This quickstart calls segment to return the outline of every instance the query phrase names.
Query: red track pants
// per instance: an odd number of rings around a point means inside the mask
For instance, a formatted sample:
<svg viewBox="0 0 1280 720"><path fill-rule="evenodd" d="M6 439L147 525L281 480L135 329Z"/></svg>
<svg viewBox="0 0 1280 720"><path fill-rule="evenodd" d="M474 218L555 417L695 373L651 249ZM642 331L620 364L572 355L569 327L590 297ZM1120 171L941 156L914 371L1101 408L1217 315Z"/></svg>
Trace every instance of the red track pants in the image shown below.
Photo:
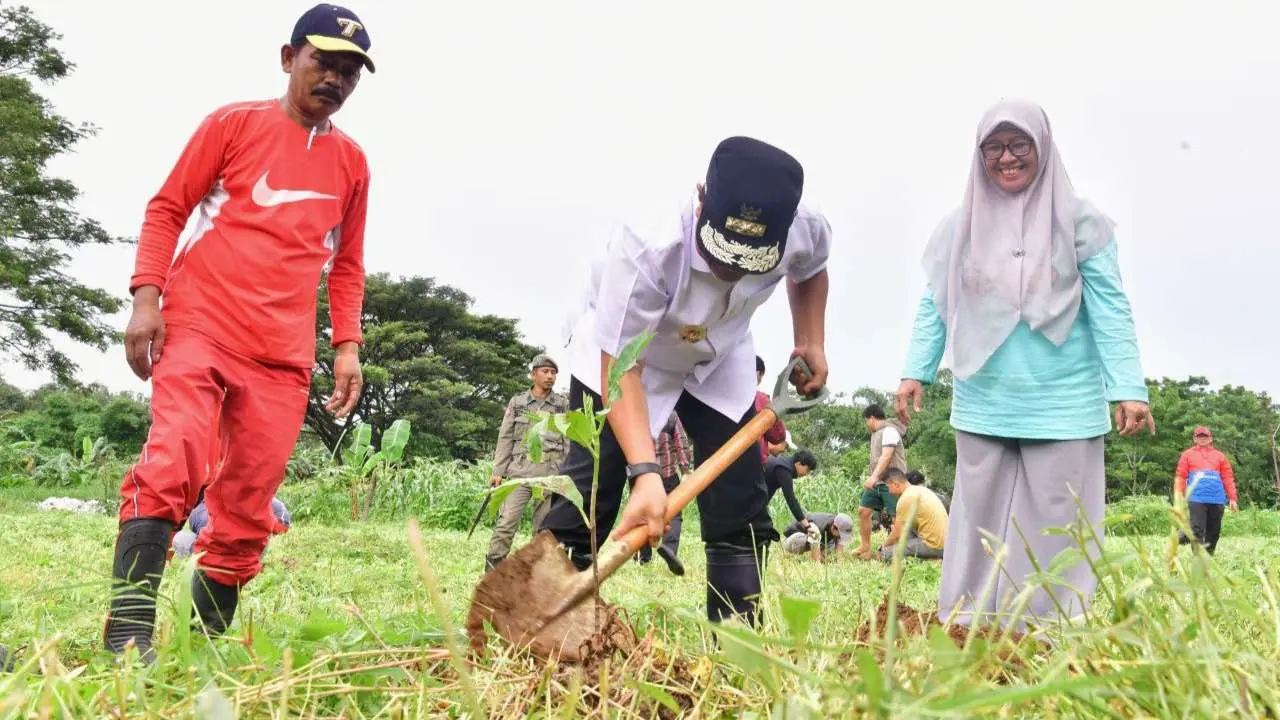
<svg viewBox="0 0 1280 720"><path fill-rule="evenodd" d="M152 425L138 462L126 473L121 486L120 522L142 517L167 519L177 526L184 522L193 508L201 486L209 479L204 498L209 512L209 526L199 535L192 552L206 553L199 563L213 580L224 584L246 584L261 571L260 557L276 524L270 504L282 480L305 417L311 372L304 368L266 365L227 350L198 332L169 326L160 361L153 368L151 407Z"/></svg>

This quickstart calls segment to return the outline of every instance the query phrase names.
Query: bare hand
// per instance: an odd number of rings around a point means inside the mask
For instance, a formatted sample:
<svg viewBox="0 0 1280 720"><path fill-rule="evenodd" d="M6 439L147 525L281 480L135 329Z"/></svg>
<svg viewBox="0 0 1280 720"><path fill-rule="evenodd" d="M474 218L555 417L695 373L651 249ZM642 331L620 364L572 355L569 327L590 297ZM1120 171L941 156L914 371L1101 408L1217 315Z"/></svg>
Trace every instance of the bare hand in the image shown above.
<svg viewBox="0 0 1280 720"><path fill-rule="evenodd" d="M1228 507L1230 511L1234 512L1239 510L1237 502L1233 500L1229 502Z"/></svg>
<svg viewBox="0 0 1280 720"><path fill-rule="evenodd" d="M151 377L153 367L161 358L165 335L165 325L159 306L160 289L150 284L137 289L134 295L133 311L125 332L124 341L127 361L136 376L145 381Z"/></svg>
<svg viewBox="0 0 1280 720"><path fill-rule="evenodd" d="M905 425L909 425L911 411L918 412L922 409L923 383L915 379L903 379L895 396L895 408L898 419Z"/></svg>
<svg viewBox="0 0 1280 720"><path fill-rule="evenodd" d="M338 348L334 364L335 385L333 395L325 407L337 417L345 417L354 409L359 400L362 388L362 375L355 343L345 343Z"/></svg>
<svg viewBox="0 0 1280 720"><path fill-rule="evenodd" d="M496 475L492 475L490 479L490 483L491 487L496 487L502 484L503 480L502 476Z"/></svg>
<svg viewBox="0 0 1280 720"><path fill-rule="evenodd" d="M1122 436L1132 436L1138 434L1144 425L1149 428L1150 434L1154 436L1157 432L1154 418L1147 403L1136 401L1123 401L1118 404L1115 411L1115 424Z"/></svg>
<svg viewBox="0 0 1280 720"><path fill-rule="evenodd" d="M616 528L610 536L613 539L619 539L636 526L646 527L648 532L648 544L655 547L659 544L665 531L666 522L665 517L667 498L660 476L656 473L647 473L636 478L636 482Z"/></svg>
<svg viewBox="0 0 1280 720"><path fill-rule="evenodd" d="M868 478L864 483L864 488L868 490L872 490L876 487L876 482L874 478Z"/></svg>
<svg viewBox="0 0 1280 720"><path fill-rule="evenodd" d="M824 348L816 345L797 346L792 352L791 357L802 357L813 373L809 375L804 374L799 367L794 369L789 380L801 395L807 397L815 396L826 384L829 371Z"/></svg>

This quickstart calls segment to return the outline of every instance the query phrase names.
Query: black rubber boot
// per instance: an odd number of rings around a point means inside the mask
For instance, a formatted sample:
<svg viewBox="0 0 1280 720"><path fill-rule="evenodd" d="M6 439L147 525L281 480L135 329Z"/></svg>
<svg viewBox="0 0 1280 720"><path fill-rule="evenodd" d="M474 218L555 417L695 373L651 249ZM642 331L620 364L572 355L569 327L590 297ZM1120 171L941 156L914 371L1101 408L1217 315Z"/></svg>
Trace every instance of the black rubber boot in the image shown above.
<svg viewBox="0 0 1280 720"><path fill-rule="evenodd" d="M756 554L765 552L763 548L755 548L724 543L708 543L706 547L707 567L707 618L713 622L719 622L739 614L747 624L754 627L758 625L759 619L757 605L761 587L760 570L765 559L762 555L758 566Z"/></svg>
<svg viewBox="0 0 1280 720"><path fill-rule="evenodd" d="M657 553L666 563L670 572L677 576L683 576L685 573L685 569L682 563L671 549L667 545L663 544L657 548Z"/></svg>
<svg viewBox="0 0 1280 720"><path fill-rule="evenodd" d="M103 639L105 648L116 655L122 654L130 641L134 643L143 661L149 663L154 659L152 644L156 612L156 596L165 565L173 528L169 521L155 518L140 518L123 522L116 541L111 604L104 628Z"/></svg>
<svg viewBox="0 0 1280 720"><path fill-rule="evenodd" d="M202 570L197 570L192 579L193 614L198 614L205 633L212 638L223 634L233 620L238 603L239 587L235 585L226 585L213 580Z"/></svg>

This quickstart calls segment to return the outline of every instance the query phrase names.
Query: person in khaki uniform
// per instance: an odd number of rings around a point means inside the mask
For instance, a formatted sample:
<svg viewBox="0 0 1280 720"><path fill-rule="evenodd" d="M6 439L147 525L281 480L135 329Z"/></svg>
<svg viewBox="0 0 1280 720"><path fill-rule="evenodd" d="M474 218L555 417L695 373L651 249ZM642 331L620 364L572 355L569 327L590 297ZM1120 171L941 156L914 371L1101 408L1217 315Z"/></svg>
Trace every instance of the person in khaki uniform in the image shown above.
<svg viewBox="0 0 1280 720"><path fill-rule="evenodd" d="M531 478L558 474L565 450L564 440L559 434L542 433L543 458L541 463L532 463L524 438L530 422L527 414L539 412L562 413L567 411L568 401L565 396L552 390L558 375L558 366L547 354L538 354L531 363L531 388L512 397L507 405L496 445L491 485L496 487L507 479ZM522 485L510 493L502 504L486 556L486 572L503 560L508 554L522 515L533 494L532 488ZM534 509L534 532L540 526L549 506L550 493Z"/></svg>

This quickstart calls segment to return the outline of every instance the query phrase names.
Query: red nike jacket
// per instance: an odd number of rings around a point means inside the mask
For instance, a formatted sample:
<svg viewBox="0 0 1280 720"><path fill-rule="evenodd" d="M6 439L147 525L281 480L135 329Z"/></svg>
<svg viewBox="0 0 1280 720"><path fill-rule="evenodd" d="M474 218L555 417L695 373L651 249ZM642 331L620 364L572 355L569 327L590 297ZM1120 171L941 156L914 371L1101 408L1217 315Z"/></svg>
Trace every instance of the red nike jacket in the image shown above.
<svg viewBox="0 0 1280 720"><path fill-rule="evenodd" d="M314 136L289 118L276 100L229 104L210 113L195 131L159 192L148 202L129 292L148 284L161 288L162 311L166 324L200 331L228 349L263 362L310 368L314 364L316 299L322 273L328 267L332 345L350 341L363 342L360 324L364 287L363 247L370 172L363 151L349 136L331 125L331 131ZM180 234L196 207L199 211L196 228L175 259L174 252Z"/></svg>

